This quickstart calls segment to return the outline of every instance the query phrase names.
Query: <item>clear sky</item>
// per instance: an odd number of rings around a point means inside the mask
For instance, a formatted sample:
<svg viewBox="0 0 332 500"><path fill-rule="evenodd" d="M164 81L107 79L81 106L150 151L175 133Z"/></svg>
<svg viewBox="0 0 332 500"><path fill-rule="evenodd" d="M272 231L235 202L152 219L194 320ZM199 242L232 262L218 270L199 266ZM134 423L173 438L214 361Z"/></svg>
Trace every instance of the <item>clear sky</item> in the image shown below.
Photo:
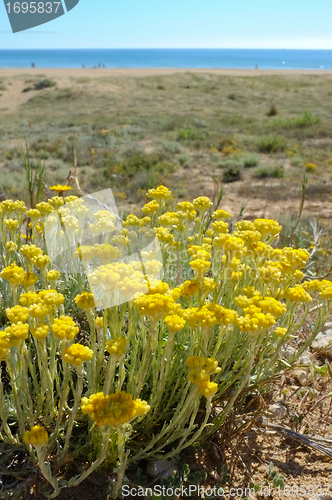
<svg viewBox="0 0 332 500"><path fill-rule="evenodd" d="M15 48L288 48L311 49L332 49L332 0L163 0L81 0L75 8L63 16L51 22L24 32L12 34L6 12L4 3L0 0L0 49Z"/></svg>

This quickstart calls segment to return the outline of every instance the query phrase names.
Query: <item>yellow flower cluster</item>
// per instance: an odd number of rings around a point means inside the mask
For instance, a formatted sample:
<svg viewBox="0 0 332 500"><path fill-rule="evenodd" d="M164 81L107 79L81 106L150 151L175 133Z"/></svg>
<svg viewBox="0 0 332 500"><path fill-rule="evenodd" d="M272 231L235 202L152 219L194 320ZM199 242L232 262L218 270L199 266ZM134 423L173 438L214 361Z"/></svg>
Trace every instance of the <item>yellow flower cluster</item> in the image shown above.
<svg viewBox="0 0 332 500"><path fill-rule="evenodd" d="M30 430L32 431L25 431L23 438L25 442L25 443L30 444L36 447L40 447L42 445L46 444L48 440L48 434L44 427L36 425Z"/></svg>
<svg viewBox="0 0 332 500"><path fill-rule="evenodd" d="M23 245L20 250L21 254L34 265L39 268L42 269L48 264L49 264L50 260L48 255L43 255L43 253L42 249L34 245Z"/></svg>
<svg viewBox="0 0 332 500"><path fill-rule="evenodd" d="M49 270L46 276L48 278L46 279L52 282L54 281L54 282L58 280L60 276L60 272L55 270Z"/></svg>
<svg viewBox="0 0 332 500"><path fill-rule="evenodd" d="M164 321L167 327L170 332L176 333L182 330L187 322L180 316L175 314L171 315L164 318Z"/></svg>
<svg viewBox="0 0 332 500"><path fill-rule="evenodd" d="M232 217L232 214L229 212L223 209L219 209L215 211L214 211L212 215L212 218L217 221L223 221L228 219Z"/></svg>
<svg viewBox="0 0 332 500"><path fill-rule="evenodd" d="M210 381L210 376L213 374L217 374L222 370L218 366L218 362L213 358L207 358L198 356L188 357L187 364L189 368L189 380L197 386L200 393L204 395L208 399L212 399L216 393L218 389L218 384Z"/></svg>
<svg viewBox="0 0 332 500"><path fill-rule="evenodd" d="M209 209L213 204L209 198L204 196L202 196L193 200L193 205L195 209L199 212L203 212Z"/></svg>
<svg viewBox="0 0 332 500"><path fill-rule="evenodd" d="M282 228L276 221L267 219L256 219L254 222L254 228L261 233L263 238L266 239L269 237L273 237L279 234Z"/></svg>
<svg viewBox="0 0 332 500"><path fill-rule="evenodd" d="M4 212L10 214L13 212L23 213L26 211L26 207L23 201L18 200L14 202L10 199L9 200L5 200L0 203L0 207L3 211Z"/></svg>
<svg viewBox="0 0 332 500"><path fill-rule="evenodd" d="M10 233L11 232L15 232L15 231L18 227L19 221L15 219L4 219L4 224Z"/></svg>
<svg viewBox="0 0 332 500"><path fill-rule="evenodd" d="M84 292L74 298L74 300L77 306L82 309L87 310L93 309L95 306L94 298L92 293Z"/></svg>
<svg viewBox="0 0 332 500"><path fill-rule="evenodd" d="M149 189L149 190L146 195L148 198L152 198L156 200L165 200L170 198L171 197L171 193L167 187L161 185L154 189Z"/></svg>
<svg viewBox="0 0 332 500"><path fill-rule="evenodd" d="M113 359L117 359L123 355L125 353L127 344L127 338L117 337L116 338L112 340L108 340L106 344L106 349L109 353Z"/></svg>
<svg viewBox="0 0 332 500"><path fill-rule="evenodd" d="M55 290L43 290L38 293L36 292L26 292L20 296L20 300L22 305L28 308L29 313L31 317L35 318L40 320L45 318L50 314L54 314L56 310L64 301L64 296Z"/></svg>
<svg viewBox="0 0 332 500"><path fill-rule="evenodd" d="M13 263L9 266L8 266L1 271L0 276L2 278L9 281L11 285L12 285L16 286L22 282L25 276L25 270L21 267L17 266L16 263Z"/></svg>
<svg viewBox="0 0 332 500"><path fill-rule="evenodd" d="M36 327L31 327L30 330L33 337L39 340L45 339L47 337L49 330L49 326L42 323L38 323Z"/></svg>
<svg viewBox="0 0 332 500"><path fill-rule="evenodd" d="M150 215L155 213L158 212L159 208L159 205L157 201L156 200L152 200L152 201L146 204L142 207L142 212L147 215Z"/></svg>
<svg viewBox="0 0 332 500"><path fill-rule="evenodd" d="M126 219L122 222L122 226L124 227L128 227L133 226L143 227L149 224L151 221L150 217L145 217L141 219L136 216L132 214L131 214L126 217Z"/></svg>
<svg viewBox="0 0 332 500"><path fill-rule="evenodd" d="M93 351L89 348L80 344L73 344L69 347L64 349L63 356L65 362L78 366L83 364L83 362L91 360L93 356Z"/></svg>
<svg viewBox="0 0 332 500"><path fill-rule="evenodd" d="M158 319L173 312L175 312L181 307L176 305L172 296L158 293L154 293L156 294L144 295L138 297L133 301L138 310L140 314L151 318Z"/></svg>
<svg viewBox="0 0 332 500"><path fill-rule="evenodd" d="M110 395L105 396L102 392L93 394L88 398L82 398L81 405L82 412L89 415L95 421L96 425L101 426L108 425L112 427L116 427L127 424L139 416L145 415L150 410L150 406L146 402L139 399L133 400L131 395L121 391Z"/></svg>
<svg viewBox="0 0 332 500"><path fill-rule="evenodd" d="M18 322L24 323L26 322L29 316L29 312L28 312L27 308L20 306L21 305L17 305L11 308L6 308L6 314L9 320L12 324L15 323L20 323Z"/></svg>
<svg viewBox="0 0 332 500"><path fill-rule="evenodd" d="M294 287L286 289L283 293L283 297L294 303L307 303L312 301L310 294L306 291L302 285L297 285Z"/></svg>
<svg viewBox="0 0 332 500"><path fill-rule="evenodd" d="M4 331L0 331L0 347L7 349L12 347L17 346L27 338L28 338L29 326L28 324L20 322L13 324L5 329Z"/></svg>
<svg viewBox="0 0 332 500"><path fill-rule="evenodd" d="M237 319L238 315L236 311L229 309L225 308L218 304L212 303L208 303L199 308L195 307L182 311L182 316L188 323L191 327L196 328L200 326L203 328L208 328L213 326L218 325L226 326L230 324L236 324Z"/></svg>
<svg viewBox="0 0 332 500"><path fill-rule="evenodd" d="M77 327L74 321L71 317L65 316L61 316L55 319L52 324L52 330L54 335L61 340L72 340L79 331L79 327Z"/></svg>

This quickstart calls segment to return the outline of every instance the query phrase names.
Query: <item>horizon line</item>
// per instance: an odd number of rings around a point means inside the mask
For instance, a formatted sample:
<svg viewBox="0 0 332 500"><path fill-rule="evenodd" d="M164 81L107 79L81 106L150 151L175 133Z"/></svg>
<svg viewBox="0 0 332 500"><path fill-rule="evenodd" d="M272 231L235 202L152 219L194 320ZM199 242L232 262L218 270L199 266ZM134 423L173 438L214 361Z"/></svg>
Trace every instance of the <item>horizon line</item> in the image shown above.
<svg viewBox="0 0 332 500"><path fill-rule="evenodd" d="M307 50L318 51L316 50L332 51L332 47L330 48L296 48L284 47L280 48L272 47L267 48L265 47L71 47L35 48L32 47L28 48L0 48L0 51L20 50L24 51L33 50L45 51L52 50L291 50L300 51Z"/></svg>

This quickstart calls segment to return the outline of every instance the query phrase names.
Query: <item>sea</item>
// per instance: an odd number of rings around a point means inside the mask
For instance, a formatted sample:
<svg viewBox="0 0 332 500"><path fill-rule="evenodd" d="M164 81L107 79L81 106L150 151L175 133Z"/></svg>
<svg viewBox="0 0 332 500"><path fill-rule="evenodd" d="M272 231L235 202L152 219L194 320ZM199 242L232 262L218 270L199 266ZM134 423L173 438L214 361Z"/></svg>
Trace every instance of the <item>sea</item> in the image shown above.
<svg viewBox="0 0 332 500"><path fill-rule="evenodd" d="M332 50L248 49L53 49L35 50L29 49L15 50L0 50L0 68L29 68L33 65L38 68L96 68L100 67L111 68L218 68L251 69L255 68L264 69L332 70Z"/></svg>

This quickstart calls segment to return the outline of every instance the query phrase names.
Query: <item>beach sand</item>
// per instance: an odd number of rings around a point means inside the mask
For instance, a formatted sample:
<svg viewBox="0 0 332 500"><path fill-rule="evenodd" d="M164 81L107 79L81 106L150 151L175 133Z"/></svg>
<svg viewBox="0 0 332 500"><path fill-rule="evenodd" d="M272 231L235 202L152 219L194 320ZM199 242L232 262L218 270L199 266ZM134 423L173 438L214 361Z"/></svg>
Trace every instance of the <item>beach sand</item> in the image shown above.
<svg viewBox="0 0 332 500"><path fill-rule="evenodd" d="M105 76L125 76L138 77L175 74L188 72L193 73L205 73L222 75L237 76L277 75L299 75L303 74L314 75L332 75L332 70L297 70L279 69L275 70L271 69L237 69L199 68L95 68L5 68L0 69L0 76L6 77L10 77L22 74L31 76L35 76L41 73L54 78L63 78L69 75L75 77L87 77L91 78Z"/></svg>
<svg viewBox="0 0 332 500"><path fill-rule="evenodd" d="M0 77L11 84L7 86L6 92L0 94L0 110L7 113L16 111L18 107L26 102L31 96L31 92L26 93L22 90L28 86L30 82L46 78L55 80L59 89L71 87L76 79L85 79L90 80L90 86L92 83L96 92L102 91L103 84L99 82L103 79L128 77L135 78L154 76L165 76L169 75L191 73L241 77L278 76L282 75L286 77L318 75L330 77L332 75L332 71L328 70L281 70L249 69L209 69L153 68L102 68L98 69L90 68L2 68L0 71Z"/></svg>

